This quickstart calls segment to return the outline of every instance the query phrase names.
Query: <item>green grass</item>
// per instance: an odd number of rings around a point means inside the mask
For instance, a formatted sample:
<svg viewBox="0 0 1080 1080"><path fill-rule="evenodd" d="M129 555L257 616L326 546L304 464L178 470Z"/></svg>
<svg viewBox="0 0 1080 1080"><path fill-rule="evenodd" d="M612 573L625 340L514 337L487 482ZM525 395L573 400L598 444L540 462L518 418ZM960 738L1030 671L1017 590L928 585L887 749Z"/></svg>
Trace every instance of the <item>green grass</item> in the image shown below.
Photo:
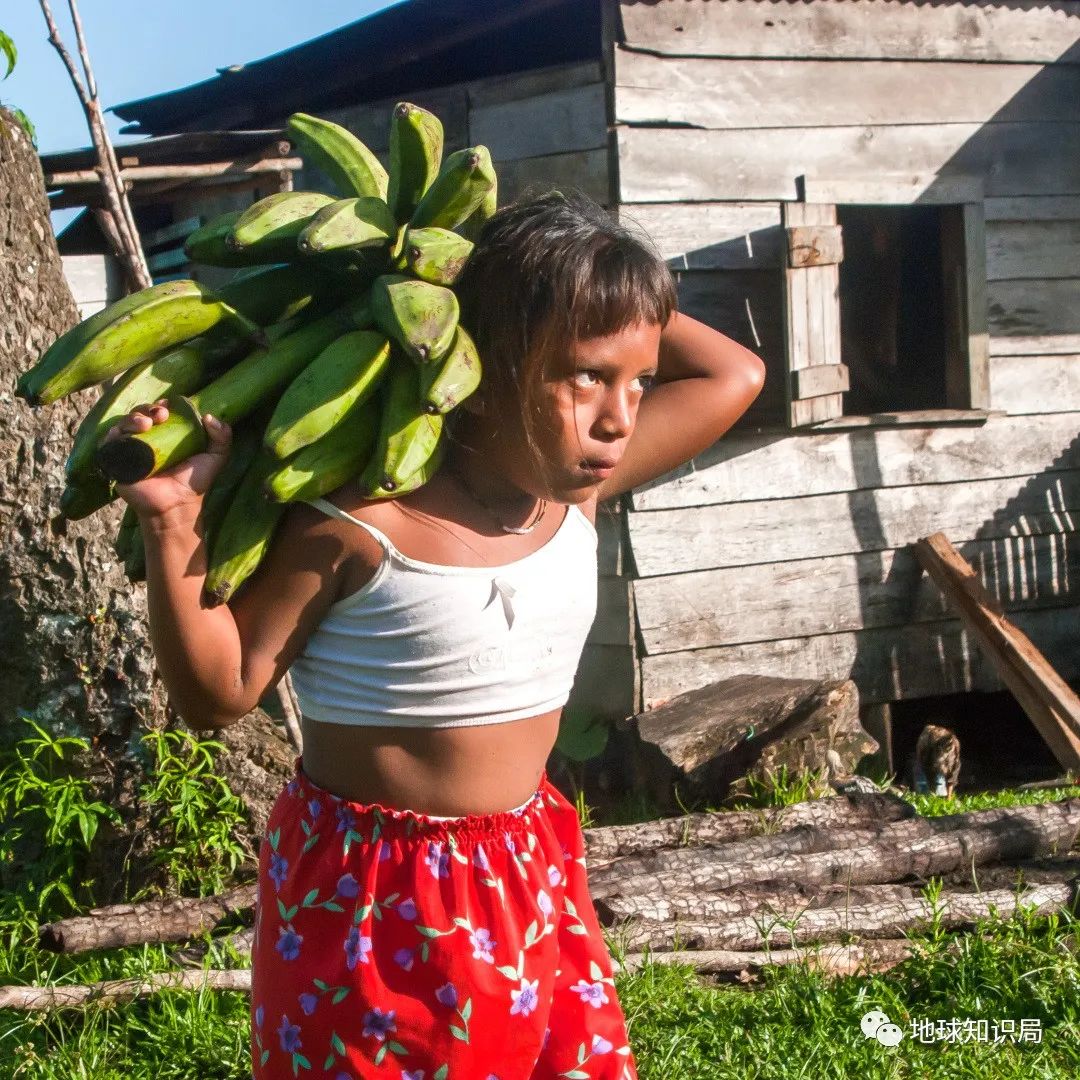
<svg viewBox="0 0 1080 1080"><path fill-rule="evenodd" d="M639 971L615 976L642 1080L723 1080L729 1078L976 1078L1069 1078L1080 1075L1080 977L1073 920L1067 915L1041 918L1025 914L1006 923L988 921L974 933L958 936L959 956L945 952L950 936L933 927L917 937L919 954L882 976L829 978L802 966L769 969L751 986L711 985L686 966L647 964ZM0 757L0 855L7 888L0 900L0 984L85 983L175 969L165 946L145 946L82 956L45 955L32 946L37 924L86 905L79 870L97 819L107 815L62 768L73 745L35 735ZM0 1080L250 1080L248 996L233 992L165 993L128 1004L44 1013L0 1012ZM176 823L166 868L173 882L217 881L239 854L227 845L203 844L184 826L196 810L215 819L208 835L224 835L236 807L207 777L209 746L156 743L154 777L144 792L150 805ZM909 1034L912 1021L952 1020L1040 1020L1042 1043L914 1043ZM938 814L992 806L1042 802L1080 793L1080 787L945 799L911 796L921 813ZM784 805L816 789L821 777L781 777L746 791L747 805ZM906 1032L896 1049L863 1037L858 1021L869 1009L880 1008ZM647 799L634 794L617 809L626 821L656 816ZM18 865L35 828L56 839L26 866ZM231 951L206 965L236 967L249 963ZM575 801L584 823L592 823L593 812L581 796ZM608 941L617 960L626 955L616 934ZM43 894L40 882L50 874L56 886Z"/></svg>

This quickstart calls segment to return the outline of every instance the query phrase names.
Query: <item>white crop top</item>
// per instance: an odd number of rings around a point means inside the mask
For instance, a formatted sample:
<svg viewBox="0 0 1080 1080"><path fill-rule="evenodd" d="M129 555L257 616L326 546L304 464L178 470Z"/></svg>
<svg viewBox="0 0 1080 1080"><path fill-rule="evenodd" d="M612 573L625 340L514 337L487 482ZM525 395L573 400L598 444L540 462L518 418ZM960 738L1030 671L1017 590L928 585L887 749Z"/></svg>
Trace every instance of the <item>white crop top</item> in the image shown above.
<svg viewBox="0 0 1080 1080"><path fill-rule="evenodd" d="M570 505L558 530L540 549L514 562L487 567L456 567L418 561L400 553L384 533L320 498L309 504L366 529L383 547L383 558L374 576L358 591L333 604L289 670L302 713L315 720L341 724L437 728L494 724L541 714L565 705L597 607L597 533L580 508Z"/></svg>

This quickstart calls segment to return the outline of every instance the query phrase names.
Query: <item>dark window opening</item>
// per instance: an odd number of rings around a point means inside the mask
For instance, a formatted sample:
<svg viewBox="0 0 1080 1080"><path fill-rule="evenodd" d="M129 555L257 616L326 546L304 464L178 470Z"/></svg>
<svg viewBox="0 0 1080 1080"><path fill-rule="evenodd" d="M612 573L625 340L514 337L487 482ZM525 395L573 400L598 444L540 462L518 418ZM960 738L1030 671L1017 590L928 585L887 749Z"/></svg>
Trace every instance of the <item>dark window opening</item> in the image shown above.
<svg viewBox="0 0 1080 1080"><path fill-rule="evenodd" d="M838 222L842 229L844 253L839 272L839 294L841 325L841 360L849 369L850 388L843 399L845 415L946 408L947 316L943 282L943 220L949 208L936 206L837 206Z"/></svg>

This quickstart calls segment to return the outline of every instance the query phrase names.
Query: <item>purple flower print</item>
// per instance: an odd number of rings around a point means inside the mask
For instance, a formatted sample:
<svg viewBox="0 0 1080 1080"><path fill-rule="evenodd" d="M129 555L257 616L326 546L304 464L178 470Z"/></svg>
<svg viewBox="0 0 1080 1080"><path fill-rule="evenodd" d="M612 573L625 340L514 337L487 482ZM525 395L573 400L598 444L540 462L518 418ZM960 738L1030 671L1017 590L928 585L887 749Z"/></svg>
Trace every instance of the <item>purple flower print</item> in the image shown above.
<svg viewBox="0 0 1080 1080"><path fill-rule="evenodd" d="M355 816L350 808L343 806L338 806L336 813L337 827L335 832L341 832L354 829L356 821Z"/></svg>
<svg viewBox="0 0 1080 1080"><path fill-rule="evenodd" d="M425 862L436 879L449 877L449 852L442 852L442 842L429 841L428 846L428 853L425 858Z"/></svg>
<svg viewBox="0 0 1080 1080"><path fill-rule="evenodd" d="M296 933L290 924L279 929L279 939L275 946L285 960L290 961L296 959L300 952L300 948L303 936Z"/></svg>
<svg viewBox="0 0 1080 1080"><path fill-rule="evenodd" d="M402 948L397 950L394 956L394 961L406 971L411 971L414 963L414 950L406 948Z"/></svg>
<svg viewBox="0 0 1080 1080"><path fill-rule="evenodd" d="M510 1010L511 1015L519 1014L526 1017L536 1008L538 1001L538 979L531 982L522 977L520 990L511 990L511 996L513 1004Z"/></svg>
<svg viewBox="0 0 1080 1080"><path fill-rule="evenodd" d="M271 853L270 862L269 875L274 882L275 886L275 891L279 892L282 885L286 879L288 868L288 860L282 855L276 852Z"/></svg>
<svg viewBox="0 0 1080 1080"><path fill-rule="evenodd" d="M553 913L554 908L551 900L548 894L544 890L539 890L537 894L537 901L538 905L545 916L545 918Z"/></svg>
<svg viewBox="0 0 1080 1080"><path fill-rule="evenodd" d="M347 1072L342 1071L335 1075L334 1080L354 1080Z"/></svg>
<svg viewBox="0 0 1080 1080"><path fill-rule="evenodd" d="M549 866L547 871L549 883L552 887L558 886L562 880L562 873L553 865Z"/></svg>
<svg viewBox="0 0 1080 1080"><path fill-rule="evenodd" d="M377 1006L364 1015L363 1037L375 1036L381 1043L389 1033L396 1031L394 1020L396 1010L390 1010L384 1013Z"/></svg>
<svg viewBox="0 0 1080 1080"><path fill-rule="evenodd" d="M440 1003L448 1008L456 1008L458 998L456 989L453 984L448 982L435 991L435 996Z"/></svg>
<svg viewBox="0 0 1080 1080"><path fill-rule="evenodd" d="M308 802L307 807L310 816L313 822L318 820L321 812L321 805L318 799L313 798Z"/></svg>
<svg viewBox="0 0 1080 1080"><path fill-rule="evenodd" d="M486 1078L486 1080L501 1080L496 1074L490 1073Z"/></svg>
<svg viewBox="0 0 1080 1080"><path fill-rule="evenodd" d="M542 1050L546 1050L550 1039L551 1032L550 1028L545 1028L545 1030L542 1045Z"/></svg>
<svg viewBox="0 0 1080 1080"><path fill-rule="evenodd" d="M414 900L410 897L400 902L397 906L397 910L400 916L406 920L413 921L418 917L418 912Z"/></svg>
<svg viewBox="0 0 1080 1080"><path fill-rule="evenodd" d="M299 1003L305 1015L312 1015L316 1008L318 1001L318 996L310 992L306 992L299 995Z"/></svg>
<svg viewBox="0 0 1080 1080"><path fill-rule="evenodd" d="M613 1048L613 1044L598 1034L594 1034L592 1038L591 1053L601 1055L611 1052Z"/></svg>
<svg viewBox="0 0 1080 1080"><path fill-rule="evenodd" d="M568 863L572 861L572 857L570 851L563 847L562 854L564 859L564 863Z"/></svg>
<svg viewBox="0 0 1080 1080"><path fill-rule="evenodd" d="M491 865L482 845L478 843L474 849L473 858L474 865L481 870L487 872L491 872Z"/></svg>
<svg viewBox="0 0 1080 1080"><path fill-rule="evenodd" d="M286 788L287 794L294 795L299 788L299 783L295 777L289 781Z"/></svg>
<svg viewBox="0 0 1080 1080"><path fill-rule="evenodd" d="M381 843L379 852L378 861L383 862L388 860L391 858L392 852L388 843Z"/></svg>
<svg viewBox="0 0 1080 1080"><path fill-rule="evenodd" d="M359 886L354 876L350 873L346 873L340 877L337 883L337 895L348 898L352 898L358 895L359 890Z"/></svg>
<svg viewBox="0 0 1080 1080"><path fill-rule="evenodd" d="M470 943L474 949L473 958L483 960L494 965L494 958L491 954L496 943L491 937L489 929L479 928L470 934Z"/></svg>
<svg viewBox="0 0 1080 1080"><path fill-rule="evenodd" d="M504 831L504 840L507 851L513 854L516 852L516 844L509 831Z"/></svg>
<svg viewBox="0 0 1080 1080"><path fill-rule="evenodd" d="M402 1080L424 1080L425 1074L424 1070L420 1069L415 1071L402 1070Z"/></svg>
<svg viewBox="0 0 1080 1080"><path fill-rule="evenodd" d="M291 1053L296 1051L301 1047L300 1032L299 1026L290 1023L287 1016L283 1015L281 1024L277 1030L282 1050Z"/></svg>
<svg viewBox="0 0 1080 1080"><path fill-rule="evenodd" d="M570 989L579 994L582 1001L590 1004L598 1009L609 1000L605 992L603 983L599 981L591 983L581 980Z"/></svg>
<svg viewBox="0 0 1080 1080"><path fill-rule="evenodd" d="M344 945L347 961L347 966L349 970L355 969L358 960L364 963L368 963L367 953L372 950L372 942L370 937L360 935L359 928L354 926L348 932Z"/></svg>
<svg viewBox="0 0 1080 1080"><path fill-rule="evenodd" d="M255 1023L257 1027L261 1027L264 1019L264 1007L260 1004L255 1011Z"/></svg>

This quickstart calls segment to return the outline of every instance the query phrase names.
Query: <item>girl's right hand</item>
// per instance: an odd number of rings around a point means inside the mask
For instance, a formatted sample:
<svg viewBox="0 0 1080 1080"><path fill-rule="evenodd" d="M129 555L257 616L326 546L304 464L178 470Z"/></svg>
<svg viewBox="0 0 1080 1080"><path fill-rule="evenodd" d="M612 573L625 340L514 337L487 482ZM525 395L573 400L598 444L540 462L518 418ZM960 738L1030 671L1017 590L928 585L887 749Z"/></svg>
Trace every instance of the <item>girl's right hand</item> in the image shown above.
<svg viewBox="0 0 1080 1080"><path fill-rule="evenodd" d="M189 510L193 518L200 512L203 497L226 462L231 448L232 432L229 425L206 414L202 419L209 439L206 450L150 477L130 484L116 484L116 491L141 519L161 517L176 511ZM164 422L170 414L164 398L155 403L140 405L115 423L104 436L103 443L149 430L153 426Z"/></svg>

